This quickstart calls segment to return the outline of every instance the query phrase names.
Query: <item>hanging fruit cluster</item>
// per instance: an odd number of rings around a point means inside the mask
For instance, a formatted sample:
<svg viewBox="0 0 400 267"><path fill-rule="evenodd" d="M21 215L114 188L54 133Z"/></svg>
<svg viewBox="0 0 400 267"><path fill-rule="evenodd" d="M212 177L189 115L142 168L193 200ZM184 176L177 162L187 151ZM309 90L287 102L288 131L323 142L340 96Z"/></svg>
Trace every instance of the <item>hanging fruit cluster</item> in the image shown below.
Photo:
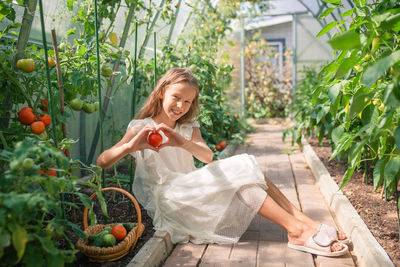
<svg viewBox="0 0 400 267"><path fill-rule="evenodd" d="M89 114L94 112L95 111L99 110L99 103L98 101L94 102L90 102L85 100L81 100L80 98L73 98L69 103L70 107L74 110L79 111L83 110L84 112L89 113Z"/></svg>
<svg viewBox="0 0 400 267"><path fill-rule="evenodd" d="M42 114L42 116L36 116L33 111L32 108L28 107L24 107L19 111L18 115L18 119L21 124L25 125L29 125L32 133L39 135L44 139L45 128L51 125L51 117L46 113ZM47 111L47 105L48 101L46 100L42 100L43 106L39 107L43 110ZM47 138L47 133L46 136Z"/></svg>

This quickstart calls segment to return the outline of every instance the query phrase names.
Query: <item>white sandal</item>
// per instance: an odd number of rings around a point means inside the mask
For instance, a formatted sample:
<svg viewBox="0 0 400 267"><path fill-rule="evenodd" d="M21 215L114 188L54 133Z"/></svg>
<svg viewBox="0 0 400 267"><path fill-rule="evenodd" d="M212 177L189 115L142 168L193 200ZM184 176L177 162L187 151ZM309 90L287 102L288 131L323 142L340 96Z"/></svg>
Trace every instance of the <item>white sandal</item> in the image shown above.
<svg viewBox="0 0 400 267"><path fill-rule="evenodd" d="M348 249L347 244L340 244L344 247L338 251L331 251L331 244L334 242L338 242L337 240L333 240L324 232L319 230L318 232L313 235L302 245L295 245L288 243L288 247L294 249L301 251L323 256L334 257L340 256L347 253Z"/></svg>
<svg viewBox="0 0 400 267"><path fill-rule="evenodd" d="M320 224L318 231L320 231L326 233L331 239L336 240L342 243L346 244L350 244L350 240L346 235L346 239L339 239L338 236L338 230L334 227L324 224Z"/></svg>

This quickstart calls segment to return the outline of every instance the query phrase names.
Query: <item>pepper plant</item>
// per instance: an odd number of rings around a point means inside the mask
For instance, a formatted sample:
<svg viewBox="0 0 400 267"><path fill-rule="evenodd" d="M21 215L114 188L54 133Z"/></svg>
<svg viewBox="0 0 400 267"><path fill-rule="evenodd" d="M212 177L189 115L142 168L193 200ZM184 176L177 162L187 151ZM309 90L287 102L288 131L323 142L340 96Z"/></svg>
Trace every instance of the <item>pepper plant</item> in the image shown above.
<svg viewBox="0 0 400 267"><path fill-rule="evenodd" d="M400 173L400 116L399 112L400 102L400 40L399 36L400 26L400 3L388 0L373 3L363 0L353 2L353 7L342 14L343 19L329 24L316 36L322 35L332 30L335 26L338 31L329 42L335 52L335 59L324 66L319 74L321 81L313 88L312 101L313 108L308 125L298 125L297 129L304 133L305 128L314 129L320 140L325 137L331 141L333 150L331 159L337 157L348 161L348 166L342 180L341 187L347 184L355 170L364 168L366 182L372 180L374 191L382 186L386 199L394 195L399 204L399 194L398 189ZM341 1L329 1L329 8L322 14L325 16L337 8L341 7ZM297 143L301 140L296 137ZM369 174L372 167L372 175Z"/></svg>

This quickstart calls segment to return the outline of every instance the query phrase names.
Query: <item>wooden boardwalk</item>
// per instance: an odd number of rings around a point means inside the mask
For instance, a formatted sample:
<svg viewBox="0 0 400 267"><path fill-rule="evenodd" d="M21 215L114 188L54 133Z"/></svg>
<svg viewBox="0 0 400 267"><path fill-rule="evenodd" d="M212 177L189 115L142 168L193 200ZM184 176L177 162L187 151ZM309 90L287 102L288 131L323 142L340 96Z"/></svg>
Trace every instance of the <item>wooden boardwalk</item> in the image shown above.
<svg viewBox="0 0 400 267"><path fill-rule="evenodd" d="M336 258L317 256L287 248L287 235L285 230L261 216L257 215L245 233L237 244L227 245L197 245L190 243L176 245L171 254L164 263L163 267L182 266L241 266L245 267L260 266L277 267L302 266L306 267L313 266L327 267L350 266L356 266L350 252L343 256ZM248 153L255 156L264 173L288 198L294 204L312 218L331 225L335 225L334 216L330 211L316 184L312 174L305 161L303 153L298 151L298 147L293 147L288 143L282 143L282 132L284 128L280 125L265 124L257 126L257 132L250 135L249 140L250 145L239 147L234 154Z"/></svg>

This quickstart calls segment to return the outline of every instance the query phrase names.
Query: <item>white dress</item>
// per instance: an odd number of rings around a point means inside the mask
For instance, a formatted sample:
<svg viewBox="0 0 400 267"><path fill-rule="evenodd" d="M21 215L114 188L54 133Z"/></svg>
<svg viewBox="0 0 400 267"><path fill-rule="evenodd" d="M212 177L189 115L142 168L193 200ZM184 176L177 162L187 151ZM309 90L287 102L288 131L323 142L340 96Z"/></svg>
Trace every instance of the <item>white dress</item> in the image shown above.
<svg viewBox="0 0 400 267"><path fill-rule="evenodd" d="M245 204L237 193L238 190L249 185L257 185L263 189L267 189L263 174L253 156L246 154L237 155L221 160L215 161L201 168L195 168L193 155L181 147L166 147L157 152L147 149L130 154L136 159L136 167L133 188L134 195L147 211L153 220L153 225L156 230L167 231L171 236L172 243L182 243L190 241L197 244L204 243L233 243L238 241L240 237L246 230L262 204L260 200L250 206ZM197 122L176 125L175 130L186 139L191 140L193 127L200 127ZM157 125L150 117L142 120L132 120L127 127L132 128L137 132L147 124L152 125Z"/></svg>

